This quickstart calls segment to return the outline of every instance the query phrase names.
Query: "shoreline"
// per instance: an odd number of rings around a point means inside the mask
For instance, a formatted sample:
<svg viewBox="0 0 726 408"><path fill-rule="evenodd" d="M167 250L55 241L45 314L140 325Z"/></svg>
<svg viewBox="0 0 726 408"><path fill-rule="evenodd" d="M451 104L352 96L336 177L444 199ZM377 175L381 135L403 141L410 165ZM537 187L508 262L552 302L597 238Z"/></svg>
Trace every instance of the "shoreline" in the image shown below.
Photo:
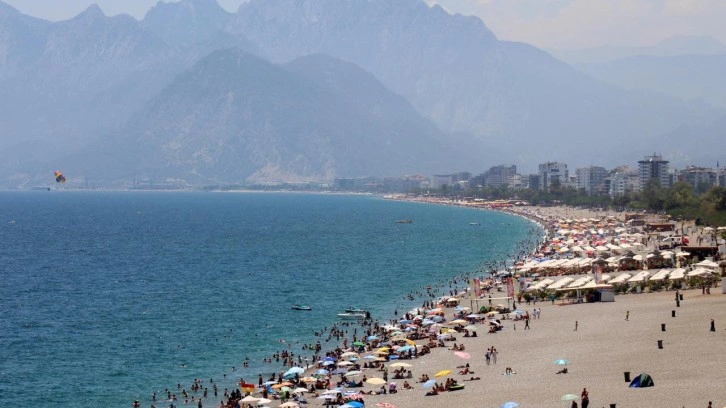
<svg viewBox="0 0 726 408"><path fill-rule="evenodd" d="M450 404L499 406L508 401L518 401L521 407L563 407L562 395L571 394L579 395L582 388L588 387L594 407L615 404L619 407L705 406L710 401L716 401L714 406L722 406L716 391L726 376L721 369L726 359L715 353L714 347L726 338L722 327L720 332L708 333L708 315L720 322L726 322L726 295L699 295L697 289L686 289L684 308L677 309L672 298L674 292L665 292L619 295L614 303L591 303L560 306L544 302L533 306L544 310L544 325L539 319L532 321L533 331L524 331L522 321L504 321L505 329L496 335L481 334L477 337L456 337L473 357L466 360L457 357L447 348L436 348L428 355L405 361L411 364L413 390L401 390L400 383L397 394L364 395L366 405L391 403L398 407L415 406L425 408ZM455 392L445 392L435 396L425 396L425 389L413 382L422 374L432 375L443 369L450 369L465 389ZM622 378L627 370L633 378L642 371L653 376L656 387L631 390ZM545 219L529 213L492 209L527 219L542 228L544 235L535 239L544 239L552 232ZM484 363L481 357L491 342L500 350L498 369ZM572 360L570 372L562 375L555 374L558 367L551 362L559 357ZM479 381L468 381L466 376L457 375L457 368L468 362ZM516 375L503 376L504 365L513 367ZM657 326L667 324L672 327L669 332L660 332ZM363 390L373 391L378 387L365 384ZM665 344L664 350L656 347L656 339ZM362 373L381 374L373 369L364 369ZM446 308L447 319L454 309ZM580 323L576 330L571 327L574 322ZM528 311L532 308L528 304L522 308ZM623 316L629 317L624 327ZM683 367L685 360L692 366ZM692 333L705 333L697 337ZM549 353L548 357L536 358Z"/></svg>

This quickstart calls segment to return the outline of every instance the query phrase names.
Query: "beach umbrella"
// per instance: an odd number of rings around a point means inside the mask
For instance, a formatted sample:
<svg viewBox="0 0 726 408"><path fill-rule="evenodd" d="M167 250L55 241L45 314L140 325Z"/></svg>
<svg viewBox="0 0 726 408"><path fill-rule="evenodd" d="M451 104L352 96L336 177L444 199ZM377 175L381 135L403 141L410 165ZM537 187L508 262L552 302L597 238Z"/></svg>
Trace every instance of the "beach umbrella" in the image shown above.
<svg viewBox="0 0 726 408"><path fill-rule="evenodd" d="M318 369L315 374L320 375L328 375L329 373L329 371L324 369Z"/></svg>
<svg viewBox="0 0 726 408"><path fill-rule="evenodd" d="M510 401L501 405L501 408L515 408L519 406L518 402Z"/></svg>
<svg viewBox="0 0 726 408"><path fill-rule="evenodd" d="M565 365L569 364L569 360L565 359L559 359L554 361L554 364L559 365Z"/></svg>
<svg viewBox="0 0 726 408"><path fill-rule="evenodd" d="M491 311L485 314L488 316L494 316L498 314L499 313L495 311Z"/></svg>
<svg viewBox="0 0 726 408"><path fill-rule="evenodd" d="M250 395L249 395L245 397L240 401L243 402L257 402L258 400L258 398L253 397Z"/></svg>
<svg viewBox="0 0 726 408"><path fill-rule="evenodd" d="M304 369L300 367L291 367L285 374L285 375L290 374L300 374L304 373Z"/></svg>
<svg viewBox="0 0 726 408"><path fill-rule="evenodd" d="M454 353L457 356L464 359L470 359L471 357L471 355L470 354L465 352L458 351Z"/></svg>
<svg viewBox="0 0 726 408"><path fill-rule="evenodd" d="M578 396L573 394L567 394L561 397L562 402L563 401L570 401L577 400L578 398Z"/></svg>
<svg viewBox="0 0 726 408"><path fill-rule="evenodd" d="M351 344L354 346L360 347L364 347L365 345L365 343L358 341L354 342Z"/></svg>
<svg viewBox="0 0 726 408"><path fill-rule="evenodd" d="M279 404L279 408L300 408L297 402L287 402L280 405Z"/></svg>
<svg viewBox="0 0 726 408"><path fill-rule="evenodd" d="M369 341L378 340L379 338L379 337L375 335L370 335L372 336L368 336L367 339Z"/></svg>
<svg viewBox="0 0 726 408"><path fill-rule="evenodd" d="M257 404L267 404L273 401L270 400L265 398L260 398L257 400Z"/></svg>
<svg viewBox="0 0 726 408"><path fill-rule="evenodd" d="M472 325L469 325L464 328L464 329L470 331L477 331L477 327Z"/></svg>
<svg viewBox="0 0 726 408"><path fill-rule="evenodd" d="M403 362L398 362L391 364L390 367L410 367L413 365Z"/></svg>
<svg viewBox="0 0 726 408"><path fill-rule="evenodd" d="M342 359L343 358L352 357L357 357L359 354L355 352L351 351L349 351L341 354Z"/></svg>
<svg viewBox="0 0 726 408"><path fill-rule="evenodd" d="M462 319L457 319L455 320L451 321L447 324L467 324L468 322Z"/></svg>
<svg viewBox="0 0 726 408"><path fill-rule="evenodd" d="M316 378L312 377L305 377L301 378L301 381L306 382L316 382L317 380Z"/></svg>
<svg viewBox="0 0 726 408"><path fill-rule="evenodd" d="M337 364L340 367L346 366L350 366L354 364L353 363L349 361L342 361Z"/></svg>
<svg viewBox="0 0 726 408"><path fill-rule="evenodd" d="M350 371L346 373L346 376L354 376L362 374L362 372L358 370L353 370L355 371Z"/></svg>
<svg viewBox="0 0 726 408"><path fill-rule="evenodd" d="M436 383L436 381L434 380L429 380L422 384L422 386L425 388L428 388L433 387Z"/></svg>
<svg viewBox="0 0 726 408"><path fill-rule="evenodd" d="M300 387L293 390L292 391L293 394L302 393L304 393L308 391L306 388Z"/></svg>
<svg viewBox="0 0 726 408"><path fill-rule="evenodd" d="M263 385L267 386L272 385L277 383L277 381L266 381L268 382L264 382Z"/></svg>
<svg viewBox="0 0 726 408"><path fill-rule="evenodd" d="M364 406L364 404L360 402L354 401L350 401L347 403L346 404L353 408L360 408Z"/></svg>
<svg viewBox="0 0 726 408"><path fill-rule="evenodd" d="M377 403L376 406L382 408L396 408L396 406L390 403L384 402L380 402L382 403Z"/></svg>
<svg viewBox="0 0 726 408"><path fill-rule="evenodd" d="M373 385L381 385L386 384L386 381L384 379L376 377L373 377L366 380L366 383Z"/></svg>
<svg viewBox="0 0 726 408"><path fill-rule="evenodd" d="M452 373L452 371L450 370L442 370L435 374L435 377L441 377L446 376Z"/></svg>
<svg viewBox="0 0 726 408"><path fill-rule="evenodd" d="M406 352L415 348L415 347L411 345L408 345L400 347L397 350L397 352Z"/></svg>
<svg viewBox="0 0 726 408"><path fill-rule="evenodd" d="M321 364L324 366L328 366L333 365L336 363L333 361L325 361Z"/></svg>

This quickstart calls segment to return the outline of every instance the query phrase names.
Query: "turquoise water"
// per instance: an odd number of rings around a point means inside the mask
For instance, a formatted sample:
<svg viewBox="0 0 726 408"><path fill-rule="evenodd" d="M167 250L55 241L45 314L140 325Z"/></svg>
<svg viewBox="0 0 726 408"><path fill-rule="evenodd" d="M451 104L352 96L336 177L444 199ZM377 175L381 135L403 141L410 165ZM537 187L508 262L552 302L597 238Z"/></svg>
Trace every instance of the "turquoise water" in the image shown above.
<svg viewBox="0 0 726 408"><path fill-rule="evenodd" d="M370 309L374 318L389 319L398 311L422 304L424 287L433 284L440 293L449 293L452 277L475 273L493 261L509 258L532 238L533 224L516 217L488 211L383 200L369 196L239 193L37 192L0 192L0 240L0 393L3 406L128 407L135 398L148 408L151 394L182 383L187 390L194 379L214 379L221 390L243 377L250 381L283 370L279 364L264 364L262 359L284 348L300 353L302 344L317 341L314 332L331 326L342 309L352 305ZM310 313L290 310L296 302L314 307ZM322 338L324 351L337 343ZM221 398L205 400L205 406L216 406ZM399 224L394 221L405 218L414 220L413 224Z"/></svg>

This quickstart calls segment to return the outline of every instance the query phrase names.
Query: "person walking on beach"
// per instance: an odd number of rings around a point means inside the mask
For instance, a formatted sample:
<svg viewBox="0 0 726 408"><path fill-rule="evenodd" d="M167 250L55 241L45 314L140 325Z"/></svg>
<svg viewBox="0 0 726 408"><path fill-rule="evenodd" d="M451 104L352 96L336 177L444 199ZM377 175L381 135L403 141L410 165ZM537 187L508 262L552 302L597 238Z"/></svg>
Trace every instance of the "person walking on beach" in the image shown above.
<svg viewBox="0 0 726 408"><path fill-rule="evenodd" d="M491 356L493 364L496 364L497 362L497 355L498 353L495 347L493 346L492 345L491 352Z"/></svg>
<svg viewBox="0 0 726 408"><path fill-rule="evenodd" d="M530 329L529 322L529 317L530 316L526 315L524 321L525 319L525 324L524 328L525 330L529 330Z"/></svg>
<svg viewBox="0 0 726 408"><path fill-rule="evenodd" d="M491 357L491 350L492 349L488 348L485 354L486 364L489 365L490 365Z"/></svg>
<svg viewBox="0 0 726 408"><path fill-rule="evenodd" d="M715 326L715 324L714 319L711 319L710 326L710 330L711 332L715 332L716 331Z"/></svg>
<svg viewBox="0 0 726 408"><path fill-rule="evenodd" d="M629 321L629 311L626 311L625 320L625 321Z"/></svg>
<svg viewBox="0 0 726 408"><path fill-rule="evenodd" d="M583 388L583 390L581 394L581 407L583 408L587 408L589 404L589 393L586 388Z"/></svg>
<svg viewBox="0 0 726 408"><path fill-rule="evenodd" d="M578 320L577 322L576 320L575 325L574 331L577 331L578 329Z"/></svg>

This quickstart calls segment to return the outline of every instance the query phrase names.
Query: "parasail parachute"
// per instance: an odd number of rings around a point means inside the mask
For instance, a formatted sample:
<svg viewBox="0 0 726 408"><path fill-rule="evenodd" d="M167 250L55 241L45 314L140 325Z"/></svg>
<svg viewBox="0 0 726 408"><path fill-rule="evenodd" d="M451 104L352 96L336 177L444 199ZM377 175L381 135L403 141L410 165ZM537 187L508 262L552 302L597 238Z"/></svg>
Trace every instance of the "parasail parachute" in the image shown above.
<svg viewBox="0 0 726 408"><path fill-rule="evenodd" d="M62 173L60 170L58 170L54 172L56 182L59 183L64 183L66 182L66 178Z"/></svg>

